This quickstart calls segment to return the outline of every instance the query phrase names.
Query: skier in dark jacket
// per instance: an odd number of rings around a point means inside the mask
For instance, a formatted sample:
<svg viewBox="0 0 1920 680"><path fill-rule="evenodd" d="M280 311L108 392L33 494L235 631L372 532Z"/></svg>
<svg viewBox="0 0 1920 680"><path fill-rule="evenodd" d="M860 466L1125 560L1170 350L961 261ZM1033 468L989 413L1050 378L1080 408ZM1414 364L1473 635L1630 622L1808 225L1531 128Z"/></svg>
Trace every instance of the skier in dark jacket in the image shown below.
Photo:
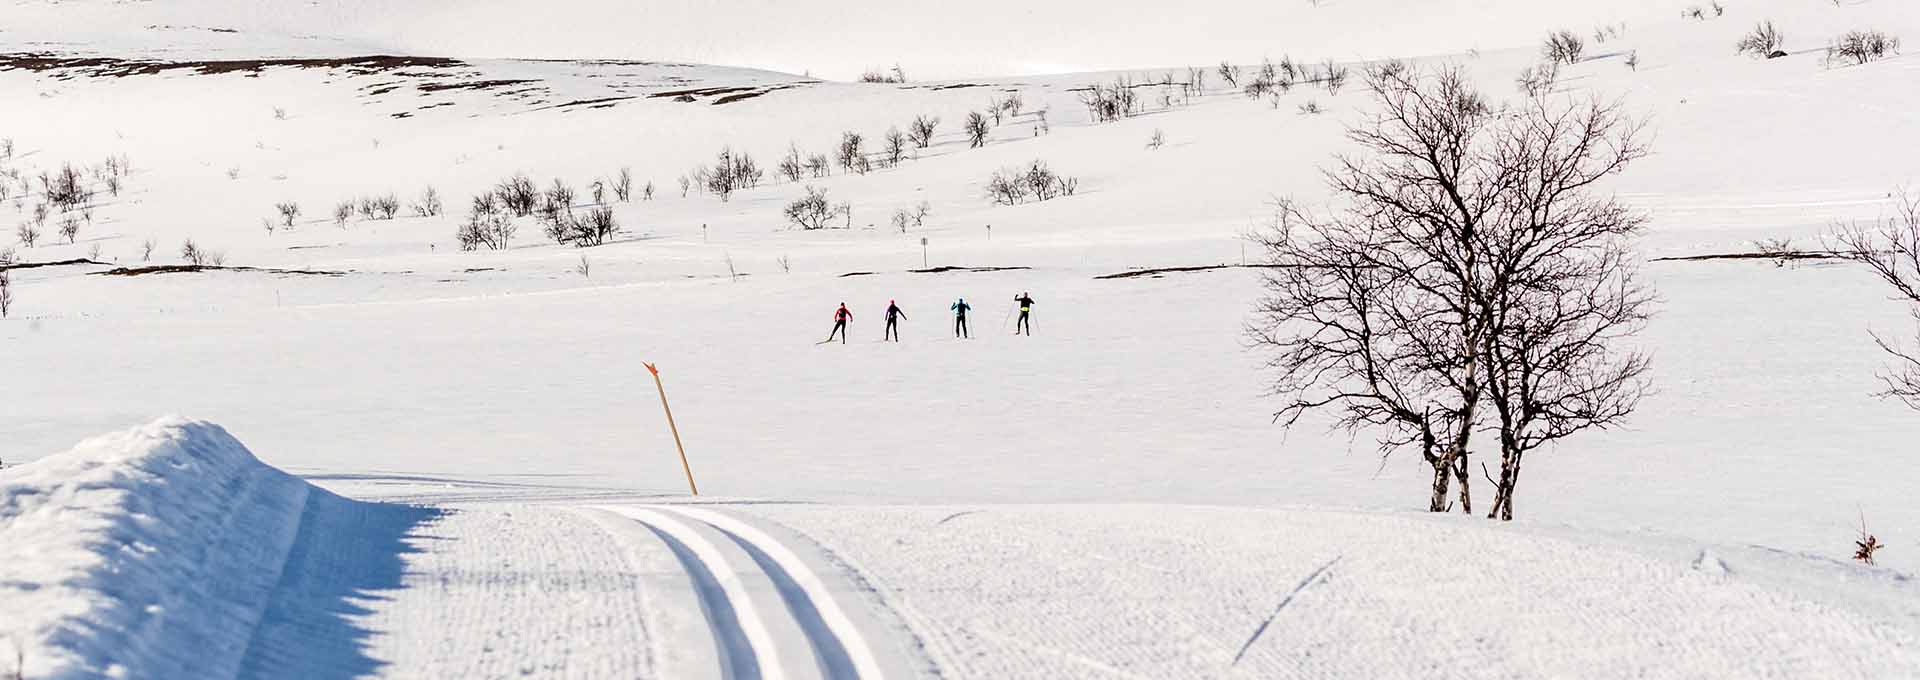
<svg viewBox="0 0 1920 680"><path fill-rule="evenodd" d="M838 334L843 344L846 344L847 338L846 327L852 316L850 311L843 302L834 314L835 324L829 336L824 342L831 342L835 334Z"/></svg>
<svg viewBox="0 0 1920 680"><path fill-rule="evenodd" d="M885 334L882 340L889 339L895 342L899 342L899 336L897 328L897 320L906 318L903 311L897 305L895 301L890 300L889 305L885 314Z"/></svg>
<svg viewBox="0 0 1920 680"><path fill-rule="evenodd" d="M1014 299L1019 305L1019 314L1014 333L1019 335L1024 327L1026 335L1031 336L1030 311L1035 301L1028 294L1024 292Z"/></svg>
<svg viewBox="0 0 1920 680"><path fill-rule="evenodd" d="M969 304L965 302L964 298L959 298L950 308L955 314L955 333L956 337L970 338L970 331L967 324L967 315L971 308Z"/></svg>

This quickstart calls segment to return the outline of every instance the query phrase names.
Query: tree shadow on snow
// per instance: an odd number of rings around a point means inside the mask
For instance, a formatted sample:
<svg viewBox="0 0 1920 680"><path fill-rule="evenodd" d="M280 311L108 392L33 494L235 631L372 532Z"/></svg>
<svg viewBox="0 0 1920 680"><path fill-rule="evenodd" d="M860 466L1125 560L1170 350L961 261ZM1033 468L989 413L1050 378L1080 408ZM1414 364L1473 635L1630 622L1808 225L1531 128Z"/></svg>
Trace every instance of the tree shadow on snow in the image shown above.
<svg viewBox="0 0 1920 680"><path fill-rule="evenodd" d="M404 555L421 551L417 546L436 537L421 534L421 529L445 513L441 509L355 501L312 487L302 513L300 528L273 594L250 641L238 678L301 678L327 680L376 676L386 664L367 655L375 632L361 623L371 604L386 599L403 585Z"/></svg>

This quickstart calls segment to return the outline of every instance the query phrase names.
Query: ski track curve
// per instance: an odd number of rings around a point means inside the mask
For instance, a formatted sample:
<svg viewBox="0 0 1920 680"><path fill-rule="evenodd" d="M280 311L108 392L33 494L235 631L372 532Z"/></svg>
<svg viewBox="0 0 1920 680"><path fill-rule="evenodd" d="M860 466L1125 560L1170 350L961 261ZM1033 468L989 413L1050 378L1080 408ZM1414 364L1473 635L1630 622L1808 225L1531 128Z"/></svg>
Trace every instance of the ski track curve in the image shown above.
<svg viewBox="0 0 1920 680"><path fill-rule="evenodd" d="M720 652L725 678L782 678L785 673L765 622L780 614L759 609L720 548L694 527L701 525L733 541L774 586L788 616L804 637L821 677L836 680L876 680L885 677L878 659L867 639L821 577L798 553L771 535L749 523L716 511L672 506L602 506L597 508L641 523L666 542L688 571Z"/></svg>
<svg viewBox="0 0 1920 680"><path fill-rule="evenodd" d="M688 572L720 653L723 677L732 680L784 680L785 674L773 637L754 599L721 550L687 523L654 509L616 506L606 506L601 508L643 524L663 540Z"/></svg>

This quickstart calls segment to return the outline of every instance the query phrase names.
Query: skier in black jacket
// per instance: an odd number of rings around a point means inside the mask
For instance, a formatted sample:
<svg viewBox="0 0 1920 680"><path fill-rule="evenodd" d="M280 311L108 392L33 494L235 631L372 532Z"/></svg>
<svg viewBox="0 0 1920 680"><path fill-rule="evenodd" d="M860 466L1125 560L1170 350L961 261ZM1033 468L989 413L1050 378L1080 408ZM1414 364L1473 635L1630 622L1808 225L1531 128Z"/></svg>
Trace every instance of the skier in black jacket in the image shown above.
<svg viewBox="0 0 1920 680"><path fill-rule="evenodd" d="M1024 327L1026 335L1031 336L1030 311L1035 301L1028 294L1024 292L1013 300L1019 303L1019 314L1014 333L1019 335Z"/></svg>
<svg viewBox="0 0 1920 680"><path fill-rule="evenodd" d="M895 342L899 342L899 336L897 328L897 319L906 319L904 312L897 305L895 301L890 300L889 305L885 314L885 335L882 340L889 339Z"/></svg>

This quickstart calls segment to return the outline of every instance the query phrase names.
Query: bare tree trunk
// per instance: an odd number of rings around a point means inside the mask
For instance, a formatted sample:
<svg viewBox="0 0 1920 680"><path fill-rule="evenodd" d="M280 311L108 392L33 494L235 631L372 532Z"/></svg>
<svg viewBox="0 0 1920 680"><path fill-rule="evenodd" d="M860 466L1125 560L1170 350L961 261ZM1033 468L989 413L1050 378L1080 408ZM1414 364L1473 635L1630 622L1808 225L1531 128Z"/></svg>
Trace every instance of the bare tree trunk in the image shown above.
<svg viewBox="0 0 1920 680"><path fill-rule="evenodd" d="M1458 459L1454 472L1459 488L1459 501L1463 514L1472 514L1472 504L1470 488L1470 476L1468 468L1468 454L1462 454Z"/></svg>
<svg viewBox="0 0 1920 680"><path fill-rule="evenodd" d="M1503 450L1500 474L1496 483L1495 496L1488 518L1511 522L1513 514L1512 504L1523 454L1504 433L1502 439Z"/></svg>
<svg viewBox="0 0 1920 680"><path fill-rule="evenodd" d="M1436 513L1444 513L1450 509L1449 498L1449 485L1452 474L1448 463L1443 459L1436 459L1434 463L1434 476L1429 511Z"/></svg>

